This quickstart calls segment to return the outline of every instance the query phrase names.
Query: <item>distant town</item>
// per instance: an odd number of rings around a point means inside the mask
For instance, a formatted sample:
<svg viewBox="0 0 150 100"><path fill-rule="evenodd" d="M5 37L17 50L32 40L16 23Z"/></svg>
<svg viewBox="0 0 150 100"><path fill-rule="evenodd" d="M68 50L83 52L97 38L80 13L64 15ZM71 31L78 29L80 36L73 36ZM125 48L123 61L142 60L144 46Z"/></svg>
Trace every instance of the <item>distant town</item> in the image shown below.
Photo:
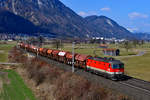
<svg viewBox="0 0 150 100"><path fill-rule="evenodd" d="M60 38L57 38L53 36L46 36L41 34L40 36L25 34L20 33L16 34L17 33L12 34L6 33L0 33L0 40L3 41L24 41L33 39L38 41L39 38L43 38L45 42L47 42L58 39L59 40L60 40L65 43L69 43L73 42L73 40L77 43L93 43L108 44L116 44L121 43L127 41L136 41L141 42L141 41L145 43L149 43L150 41L150 39L142 40L135 39L131 40L125 39L126 38L118 39L114 37L109 38L107 37L95 37L84 39L80 40L82 39L76 38L73 39L69 38L65 38L65 40Z"/></svg>

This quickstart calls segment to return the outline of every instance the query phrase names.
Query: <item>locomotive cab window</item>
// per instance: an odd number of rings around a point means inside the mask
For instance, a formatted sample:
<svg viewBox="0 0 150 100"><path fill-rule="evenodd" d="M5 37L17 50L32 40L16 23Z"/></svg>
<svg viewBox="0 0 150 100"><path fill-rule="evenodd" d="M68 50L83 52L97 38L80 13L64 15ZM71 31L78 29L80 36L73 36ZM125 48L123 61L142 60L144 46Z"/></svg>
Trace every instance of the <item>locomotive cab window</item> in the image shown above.
<svg viewBox="0 0 150 100"><path fill-rule="evenodd" d="M113 64L112 67L113 69L117 69L124 68L124 64Z"/></svg>
<svg viewBox="0 0 150 100"><path fill-rule="evenodd" d="M124 64L120 64L120 66L119 64L120 68L124 68Z"/></svg>

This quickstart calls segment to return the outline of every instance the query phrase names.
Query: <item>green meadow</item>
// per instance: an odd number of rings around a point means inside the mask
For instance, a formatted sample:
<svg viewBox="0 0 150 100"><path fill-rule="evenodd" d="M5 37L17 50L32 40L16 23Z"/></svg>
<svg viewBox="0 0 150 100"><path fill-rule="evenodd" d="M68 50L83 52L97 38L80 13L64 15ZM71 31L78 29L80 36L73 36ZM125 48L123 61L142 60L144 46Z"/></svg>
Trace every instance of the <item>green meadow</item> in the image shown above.
<svg viewBox="0 0 150 100"><path fill-rule="evenodd" d="M13 47L17 44L15 43L9 43L7 44L0 44L0 62L8 62L8 54L12 47Z"/></svg>
<svg viewBox="0 0 150 100"><path fill-rule="evenodd" d="M22 79L15 71L11 70L4 70L3 72L7 73L4 75L6 76L2 76L1 74L0 79L0 80L4 82L1 83L3 83L2 87L3 87L1 92L0 93L0 100L36 100L36 99L33 94L31 90L25 85L23 80Z"/></svg>

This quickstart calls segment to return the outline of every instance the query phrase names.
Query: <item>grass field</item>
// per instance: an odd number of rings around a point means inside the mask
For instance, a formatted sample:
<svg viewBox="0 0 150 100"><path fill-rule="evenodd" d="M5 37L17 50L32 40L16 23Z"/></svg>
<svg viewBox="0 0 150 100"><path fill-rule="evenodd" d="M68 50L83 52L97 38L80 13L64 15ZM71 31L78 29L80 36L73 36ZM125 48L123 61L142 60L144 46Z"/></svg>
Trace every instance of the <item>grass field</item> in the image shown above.
<svg viewBox="0 0 150 100"><path fill-rule="evenodd" d="M143 79L149 81L150 81L150 76L149 78L150 74L150 51L146 51L148 52L142 56L138 56L130 57L120 58L120 60L124 62L125 66L125 70L128 75L138 78Z"/></svg>
<svg viewBox="0 0 150 100"><path fill-rule="evenodd" d="M8 53L11 49L13 47L17 44L15 43L10 43L8 44L0 44L0 62L8 62Z"/></svg>
<svg viewBox="0 0 150 100"><path fill-rule="evenodd" d="M105 56L102 51L104 49L100 48L99 49L99 44L76 44L75 48L75 52L77 53L91 55L92 56L96 56L94 55L98 56L105 57ZM130 50L128 51L130 52L125 52L127 51L123 48L119 48L121 52L120 51L120 56L122 56L135 55L139 52L134 51L134 49ZM72 44L63 44L65 45L61 48L60 49L65 51L69 51L72 52ZM53 47L53 45L44 45L44 47L53 49L57 49ZM117 48L117 46L113 45L112 44L110 48Z"/></svg>
<svg viewBox="0 0 150 100"><path fill-rule="evenodd" d="M6 71L2 71L8 73L8 78L0 76L0 77L3 81L3 90L0 94L0 100L36 100L33 94L32 95L32 91L28 88L27 87L24 83L24 82L21 78L15 71L11 70L4 70Z"/></svg>

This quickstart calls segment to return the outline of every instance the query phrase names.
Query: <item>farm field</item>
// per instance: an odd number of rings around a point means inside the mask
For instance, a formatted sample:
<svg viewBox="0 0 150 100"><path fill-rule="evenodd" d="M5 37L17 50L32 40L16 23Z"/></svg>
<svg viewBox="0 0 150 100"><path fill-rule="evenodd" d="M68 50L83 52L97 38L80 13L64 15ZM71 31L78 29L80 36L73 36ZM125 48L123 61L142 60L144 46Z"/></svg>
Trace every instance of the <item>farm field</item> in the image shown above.
<svg viewBox="0 0 150 100"><path fill-rule="evenodd" d="M24 82L20 76L13 70L1 70L0 73L0 96L0 100L36 100L32 92L24 83ZM16 44L16 42L11 43L10 41L9 43L5 44L0 43L0 62L8 62L8 54L12 47L14 47ZM1 73L5 72L3 73L5 73L4 75L2 74Z"/></svg>
<svg viewBox="0 0 150 100"><path fill-rule="evenodd" d="M0 43L0 62L8 62L8 54L12 47L13 47L17 44L14 42L12 43L4 44Z"/></svg>
<svg viewBox="0 0 150 100"><path fill-rule="evenodd" d="M100 48L99 49L99 44L76 44L75 47L75 52L78 53L85 54L93 56L96 56L105 57L105 56L102 51L104 49ZM118 48L121 50L120 56L122 56L135 55L139 52L137 51L133 50L135 49L128 51L130 52L126 52L126 50L122 48ZM68 51L72 52L72 44L64 44L63 47L59 48L61 50ZM45 45L42 47L48 48L57 49L52 45ZM108 47L112 48L116 48L119 46L111 45Z"/></svg>
<svg viewBox="0 0 150 100"><path fill-rule="evenodd" d="M15 71L11 70L4 70L3 73L4 71L5 75L1 75L0 77L0 81L1 80L3 84L1 84L2 86L2 91L0 93L0 100L36 100L33 94L32 95L32 91L25 85L23 80L22 79Z"/></svg>
<svg viewBox="0 0 150 100"><path fill-rule="evenodd" d="M130 76L142 79L149 81L150 81L150 76L149 78L150 74L150 71L149 73L150 69L150 51L148 51L142 56L138 56L130 57L120 58L120 60L124 62L125 66L126 74L128 74Z"/></svg>

